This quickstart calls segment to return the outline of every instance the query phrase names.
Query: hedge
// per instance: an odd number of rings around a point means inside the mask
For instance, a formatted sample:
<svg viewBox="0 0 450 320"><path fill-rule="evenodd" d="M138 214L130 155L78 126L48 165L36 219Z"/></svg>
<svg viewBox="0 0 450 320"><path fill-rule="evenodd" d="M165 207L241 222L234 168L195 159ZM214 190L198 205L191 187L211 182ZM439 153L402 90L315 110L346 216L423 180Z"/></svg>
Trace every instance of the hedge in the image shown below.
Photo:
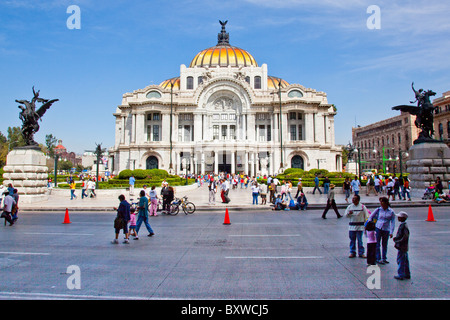
<svg viewBox="0 0 450 320"><path fill-rule="evenodd" d="M169 175L167 171L166 170L158 169L137 169L133 170L127 169L122 171L121 171L118 176L119 179L128 179L132 176L134 176L136 180L149 179L163 179L168 177Z"/></svg>

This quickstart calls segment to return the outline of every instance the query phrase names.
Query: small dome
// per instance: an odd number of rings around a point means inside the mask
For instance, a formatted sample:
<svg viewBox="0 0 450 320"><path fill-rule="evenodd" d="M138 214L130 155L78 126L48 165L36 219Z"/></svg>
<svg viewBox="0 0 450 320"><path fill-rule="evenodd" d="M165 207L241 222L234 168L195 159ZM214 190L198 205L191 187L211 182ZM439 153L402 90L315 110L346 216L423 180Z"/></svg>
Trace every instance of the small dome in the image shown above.
<svg viewBox="0 0 450 320"><path fill-rule="evenodd" d="M269 76L268 77L268 81L267 85L268 89L278 89L279 87L279 83L281 79L281 88L284 88L288 86L289 84L288 82L284 80L277 77Z"/></svg>
<svg viewBox="0 0 450 320"><path fill-rule="evenodd" d="M170 79L169 79L162 82L159 86L165 89L171 89L171 83L173 83L173 89L175 90L179 90L180 88L180 77L175 77Z"/></svg>

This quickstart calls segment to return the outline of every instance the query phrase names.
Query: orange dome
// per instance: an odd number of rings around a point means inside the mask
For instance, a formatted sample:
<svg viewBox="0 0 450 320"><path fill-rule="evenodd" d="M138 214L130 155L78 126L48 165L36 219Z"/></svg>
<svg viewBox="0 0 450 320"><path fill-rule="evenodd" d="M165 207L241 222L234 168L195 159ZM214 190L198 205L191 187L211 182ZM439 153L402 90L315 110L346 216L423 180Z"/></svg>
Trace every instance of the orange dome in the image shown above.
<svg viewBox="0 0 450 320"><path fill-rule="evenodd" d="M257 67L258 65L252 55L245 50L229 45L226 44L222 45L217 45L213 47L203 50L197 54L191 62L189 67L193 67L197 66L202 67L213 67L217 66L224 67L230 66L235 67L243 67L253 66Z"/></svg>
<svg viewBox="0 0 450 320"><path fill-rule="evenodd" d="M171 83L173 83L173 88L174 90L178 90L180 87L180 77L175 77L170 79L169 79L162 82L159 86L165 89L171 89Z"/></svg>
<svg viewBox="0 0 450 320"><path fill-rule="evenodd" d="M289 84L289 83L282 79L276 77L270 76L268 76L268 80L267 85L268 89L278 89L279 87L279 83L281 79L281 87L284 88L288 86Z"/></svg>

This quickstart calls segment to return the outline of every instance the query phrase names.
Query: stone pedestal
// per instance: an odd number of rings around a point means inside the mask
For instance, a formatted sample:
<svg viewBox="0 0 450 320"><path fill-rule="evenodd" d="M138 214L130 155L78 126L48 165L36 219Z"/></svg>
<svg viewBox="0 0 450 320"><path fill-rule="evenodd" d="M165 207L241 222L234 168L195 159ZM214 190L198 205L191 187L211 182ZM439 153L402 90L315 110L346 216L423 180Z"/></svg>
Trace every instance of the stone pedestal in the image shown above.
<svg viewBox="0 0 450 320"><path fill-rule="evenodd" d="M439 176L443 184L444 188L448 188L448 181L450 181L450 148L444 143L436 142L434 143L426 143L414 144L409 150L409 159L406 164L407 164L411 188L412 188L412 196L422 197L425 189L434 183Z"/></svg>
<svg viewBox="0 0 450 320"><path fill-rule="evenodd" d="M23 147L15 149L8 153L5 167L3 177L5 179L3 183L6 187L10 183L18 190L19 196L19 203L31 203L35 201L43 201L48 199L47 190L48 172L48 168L46 165L46 156L39 149Z"/></svg>

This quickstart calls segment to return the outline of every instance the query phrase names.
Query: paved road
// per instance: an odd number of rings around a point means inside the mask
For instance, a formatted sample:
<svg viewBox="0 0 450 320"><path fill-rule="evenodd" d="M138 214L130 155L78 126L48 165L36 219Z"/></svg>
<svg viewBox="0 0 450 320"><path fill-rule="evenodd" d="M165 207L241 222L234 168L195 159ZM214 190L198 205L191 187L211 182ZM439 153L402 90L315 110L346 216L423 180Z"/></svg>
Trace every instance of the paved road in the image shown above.
<svg viewBox="0 0 450 320"><path fill-rule="evenodd" d="M438 299L449 299L449 224L448 207L435 207L433 211L436 222L426 222L427 208L416 208L404 208L410 215L408 222L411 231L410 256L412 279L404 281L393 280L396 269L396 251L390 241L388 257L391 263L380 267L380 289L369 289L366 282L370 276L364 258L348 259L348 225L346 218L336 219L332 211L328 213L328 220L321 219L321 210L279 212L267 211L229 211L231 225L223 225L224 213L219 211L210 212L202 211L189 215L151 217L150 221L156 235L149 238L145 229L141 229L141 239L127 244L113 245L112 212L70 212L71 224L63 224L64 213L56 212L22 213L18 223L12 227L0 225L0 267L2 274L0 285L0 299L238 299ZM80 289L68 289L68 279L74 284L80 283ZM72 265L79 267L79 273L66 269Z"/></svg>

